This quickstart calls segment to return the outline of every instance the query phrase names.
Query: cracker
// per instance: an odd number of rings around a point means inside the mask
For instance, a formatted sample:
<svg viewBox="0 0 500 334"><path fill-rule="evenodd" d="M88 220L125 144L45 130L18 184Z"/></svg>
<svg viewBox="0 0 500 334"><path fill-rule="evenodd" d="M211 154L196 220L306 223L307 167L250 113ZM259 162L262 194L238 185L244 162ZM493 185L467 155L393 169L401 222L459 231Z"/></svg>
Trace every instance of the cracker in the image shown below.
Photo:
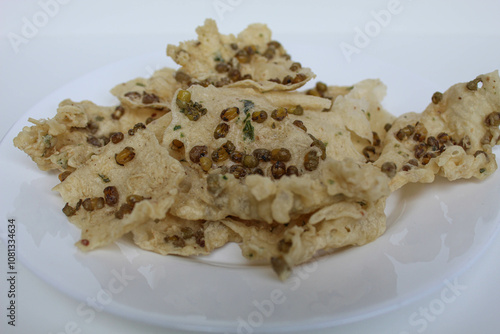
<svg viewBox="0 0 500 334"><path fill-rule="evenodd" d="M128 135L122 142L105 146L101 154L92 156L86 163L75 171L53 189L60 193L63 199L67 204L64 210L70 221L82 230L81 240L75 244L82 250L87 251L110 243L140 225L156 219L163 219L174 202L178 187L185 175L180 163L169 155L167 150L160 146L153 132L146 129L140 129L132 136ZM117 154L131 148L135 155L127 163L117 158ZM92 210L87 209L85 201L101 198L106 202L99 210L95 204ZM112 186L119 196L107 196L107 190Z"/></svg>
<svg viewBox="0 0 500 334"><path fill-rule="evenodd" d="M220 34L214 20L207 19L204 25L197 28L198 40L182 42L178 46L168 45L166 54L181 66L179 78L187 84L198 83L205 85L213 84L218 87L226 86L231 87L250 87L260 91L283 90L294 90L302 86L316 75L308 68L302 67L292 60L281 45L271 39L271 32L267 26L262 24L251 24L237 36Z"/></svg>
<svg viewBox="0 0 500 334"><path fill-rule="evenodd" d="M225 225L219 222L215 222L205 223L205 221L194 221L184 220L168 214L164 219L148 222L139 226L132 230L134 242L143 249L156 252L163 255L167 255L171 254L176 255L187 256L208 255L214 250L225 245L229 242L240 242L241 238Z"/></svg>
<svg viewBox="0 0 500 334"><path fill-rule="evenodd" d="M482 87L469 83L460 83L453 86L444 93L437 103L431 103L421 114L411 113L400 116L394 123L383 144L384 148L380 157L374 165L380 167L385 163L395 163L397 172L391 182L391 189L395 190L409 182L419 182L428 183L433 181L436 175L440 175L452 180L474 178L483 179L492 174L497 168L495 156L492 152L492 147L498 143L500 136L498 125L487 124L487 118L497 114L500 107L500 92L498 71L478 76L477 80L482 82ZM419 164L414 166L411 162ZM466 88L470 86L475 89Z"/></svg>
<svg viewBox="0 0 500 334"><path fill-rule="evenodd" d="M340 202L327 206L313 214L301 217L286 226L279 224L271 225L256 221L243 221L232 218L227 218L221 221L242 238L240 245L243 256L252 260L263 259L271 263L274 270L282 280L286 280L294 266L309 261L321 251L329 251L347 246L361 246L378 238L385 230L386 217L384 213L385 197L371 204L363 204L352 202Z"/></svg>
<svg viewBox="0 0 500 334"><path fill-rule="evenodd" d="M304 110L302 115L289 115L278 121L270 116L262 123L250 120L252 112L264 110L269 115L281 107L268 99L268 95L245 89L192 86L188 89L191 97L190 104L197 104L205 110L196 121L189 119L190 107L181 109L177 103L172 104L172 121L165 131L163 144L173 146L174 141L181 143L183 150L177 158L182 162L188 174L170 214L189 220L218 220L230 215L244 219L262 220L269 222L287 223L296 216L316 210L339 200L339 194L362 201L374 201L387 193L387 177L376 168L364 165L364 158L353 148L348 131L343 127L336 127L340 121L335 114ZM234 146L233 150L252 156L256 149L271 150L286 147L290 155L283 168L295 165L301 177L289 176L276 177L273 171L276 161L259 161L258 166L250 167L230 160L214 161L212 154L227 146L228 140ZM190 153L202 145L205 149L203 155L208 158L209 169L204 170L199 161L194 161ZM239 108L241 114L226 122L221 117L221 111L234 107ZM310 152L314 154L318 163L313 169L307 170L304 157ZM214 139L215 129L221 124L228 124L229 130L223 138ZM305 131L294 124L294 120L303 119L308 127ZM247 136L248 123L252 128L252 137ZM255 168L260 168L262 175L253 175ZM324 136L331 141L329 145L323 145ZM241 178L240 169L249 175ZM336 135L343 131L344 135Z"/></svg>
<svg viewBox="0 0 500 334"><path fill-rule="evenodd" d="M60 103L54 118L38 120L30 119L34 126L24 128L14 140L14 145L28 154L41 170L49 170L72 171L85 163L92 155L100 153L105 145L109 142L111 134L117 132L126 133L138 123L145 123L162 117L167 112L144 108L140 109L132 109L120 106L116 107L99 106L90 101L74 102L70 100L65 100ZM168 116L162 122L168 122Z"/></svg>
<svg viewBox="0 0 500 334"><path fill-rule="evenodd" d="M120 100L122 106L134 109L149 109L151 114L159 114L155 110L164 113L169 111L174 92L182 86L175 80L175 69L163 68L154 72L152 76L148 78L139 77L118 85L114 87L110 92Z"/></svg>

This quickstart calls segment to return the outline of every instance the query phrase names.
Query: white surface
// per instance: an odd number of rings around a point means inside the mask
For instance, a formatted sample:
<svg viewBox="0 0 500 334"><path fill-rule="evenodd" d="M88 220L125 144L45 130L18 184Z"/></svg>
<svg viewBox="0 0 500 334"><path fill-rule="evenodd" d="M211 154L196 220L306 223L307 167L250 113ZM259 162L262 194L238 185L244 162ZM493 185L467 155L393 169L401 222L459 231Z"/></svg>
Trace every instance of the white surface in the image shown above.
<svg viewBox="0 0 500 334"><path fill-rule="evenodd" d="M318 62L323 63L330 57L338 61L322 71L319 79L332 83L349 84L367 77L381 77L390 86L386 108L396 113L423 108L428 102L415 97L428 96L436 89L443 90L454 82L469 80L477 75L500 67L500 25L496 17L500 7L497 1L483 2L469 8L469 2L400 1L399 12L353 56L349 64L338 47L343 42L353 44L357 27L363 29L374 21L372 10L379 12L388 8L388 1L329 2L300 2L284 1L268 2L223 0L218 1L148 2L73 1L59 7L56 13L15 53L7 38L11 32L21 35L24 22L42 17L40 4L36 2L0 2L0 74L0 97L2 104L1 137L5 134L10 126L37 102L66 83L104 65L135 56L164 49L166 43L175 43L181 38L192 38L194 28L206 17L216 17L223 32L236 32L251 22L266 22L273 29L275 37L285 44L301 42L306 47L314 47L307 34L292 35L299 30L321 37L338 51L333 55L318 53ZM500 322L496 315L500 305L500 292L496 287L500 274L499 262L500 245L498 235L492 245L476 263L457 278L456 284L462 288L452 290L444 284L433 293L387 314L352 324L335 328L335 332L350 333L368 332L393 333L469 333L473 331L495 333ZM20 265L18 277L18 325L14 330L8 326L2 312L0 327L10 333L57 333L61 332L104 333L114 332L131 333L156 333L159 329L113 316L103 312L96 312L94 318L78 316L78 302L58 292ZM378 67L362 73L356 64L367 57L401 67L399 82L405 83L407 70L433 85L426 91L419 84L415 90L403 90L396 80L388 82L395 74L385 75ZM163 64L151 64L144 69L144 76ZM2 311L7 300L2 286L0 300ZM6 246L1 244L0 260L6 258ZM408 104L398 104L399 94L404 94ZM299 59L304 50L288 50ZM226 12L218 13L214 8L225 4ZM7 214L2 212L2 224L6 224ZM4 259L0 265L2 275L6 264ZM471 202L471 210L478 208L477 202ZM398 98L391 99L391 92L397 92ZM34 216L32 221L23 223L36 224L38 220ZM318 74L315 64L309 64Z"/></svg>

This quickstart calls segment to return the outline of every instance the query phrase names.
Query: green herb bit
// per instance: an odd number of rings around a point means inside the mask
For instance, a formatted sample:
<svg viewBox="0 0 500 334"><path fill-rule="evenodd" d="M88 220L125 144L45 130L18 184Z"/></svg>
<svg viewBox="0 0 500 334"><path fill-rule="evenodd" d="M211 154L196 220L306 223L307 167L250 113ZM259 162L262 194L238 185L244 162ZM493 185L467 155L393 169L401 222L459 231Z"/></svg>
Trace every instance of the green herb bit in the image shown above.
<svg viewBox="0 0 500 334"><path fill-rule="evenodd" d="M100 178L101 178L104 183L109 183L110 181L110 180L107 176L102 174L98 174Z"/></svg>
<svg viewBox="0 0 500 334"><path fill-rule="evenodd" d="M480 173L484 173L486 170L486 168L482 168L479 170Z"/></svg>
<svg viewBox="0 0 500 334"><path fill-rule="evenodd" d="M61 158L57 160L57 164L61 166L63 169L67 169L68 167L68 159L66 158Z"/></svg>
<svg viewBox="0 0 500 334"><path fill-rule="evenodd" d="M173 129L175 131L181 129L181 125L175 125Z"/></svg>
<svg viewBox="0 0 500 334"><path fill-rule="evenodd" d="M254 141L254 128L249 119L245 121L245 124L243 130L243 136L244 140L247 139L251 139L249 140ZM249 113L248 115L250 115Z"/></svg>
<svg viewBox="0 0 500 334"><path fill-rule="evenodd" d="M330 179L328 179L328 183L331 185L332 185L336 182L334 180Z"/></svg>
<svg viewBox="0 0 500 334"><path fill-rule="evenodd" d="M138 86L145 87L145 85L144 84L140 82L136 82L137 87Z"/></svg>
<svg viewBox="0 0 500 334"><path fill-rule="evenodd" d="M52 147L52 141L53 137L50 135L48 134L42 137L45 147L49 148Z"/></svg>
<svg viewBox="0 0 500 334"><path fill-rule="evenodd" d="M95 120L99 122L104 120L104 117L102 116L97 116L96 115Z"/></svg>
<svg viewBox="0 0 500 334"><path fill-rule="evenodd" d="M222 56L219 51L217 51L214 56L214 61L218 62L222 62L223 60Z"/></svg>
<svg viewBox="0 0 500 334"><path fill-rule="evenodd" d="M243 102L244 106L243 111L245 114L249 113L247 112L254 108L254 104L253 101L249 100L240 100L240 102Z"/></svg>

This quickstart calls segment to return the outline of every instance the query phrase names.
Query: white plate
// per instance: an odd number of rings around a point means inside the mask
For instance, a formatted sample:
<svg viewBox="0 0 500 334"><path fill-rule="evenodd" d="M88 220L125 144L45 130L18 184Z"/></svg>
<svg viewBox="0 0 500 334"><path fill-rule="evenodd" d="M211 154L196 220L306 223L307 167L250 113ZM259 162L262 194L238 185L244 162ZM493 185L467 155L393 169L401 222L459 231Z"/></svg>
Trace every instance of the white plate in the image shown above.
<svg viewBox="0 0 500 334"><path fill-rule="evenodd" d="M33 108L15 124L0 144L1 168L3 177L0 201L5 218L16 218L18 255L21 261L40 277L62 291L82 301L76 312L81 321L89 322L103 310L122 316L167 327L201 331L234 332L285 332L333 326L355 321L389 311L448 284L483 252L499 229L499 213L500 173L496 173L485 182L471 181L448 182L439 178L433 185L410 185L391 195L387 205L388 227L384 235L368 245L345 249L320 258L297 269L286 283L279 282L269 267L251 264L243 260L237 245L228 245L207 258L166 257L140 250L124 239L111 246L83 255L73 246L80 232L67 221L61 210L64 204L59 196L49 190L59 182L55 173L40 172L25 154L13 147L12 140L27 122L28 118L52 117L59 102L67 97L76 100L89 99L101 104L111 105L117 103L107 91L117 83L139 76L149 76L154 69L171 64L160 53L146 55L107 66L76 80L47 97ZM410 71L394 67L377 60L360 56L356 62L333 70L334 59L323 60L315 58L313 68L321 80L342 84L350 84L365 77L381 77L390 89L385 106L396 114L425 107L433 91L448 87L436 87ZM297 47L296 57L305 64L314 57ZM6 224L0 224L0 236L6 240Z"/></svg>

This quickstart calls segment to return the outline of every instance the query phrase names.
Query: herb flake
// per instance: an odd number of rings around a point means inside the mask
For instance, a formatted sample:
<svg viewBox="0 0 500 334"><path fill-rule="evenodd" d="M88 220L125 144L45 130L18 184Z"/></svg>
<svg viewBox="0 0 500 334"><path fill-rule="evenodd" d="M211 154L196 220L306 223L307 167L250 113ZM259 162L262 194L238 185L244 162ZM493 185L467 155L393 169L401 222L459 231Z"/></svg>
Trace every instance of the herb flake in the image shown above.
<svg viewBox="0 0 500 334"><path fill-rule="evenodd" d="M104 183L109 183L110 181L110 180L107 176L102 174L98 174L100 178L101 178Z"/></svg>
<svg viewBox="0 0 500 334"><path fill-rule="evenodd" d="M251 123L250 114L248 113L244 121L243 134L243 139L250 139L250 141L254 141L254 128L252 124Z"/></svg>
<svg viewBox="0 0 500 334"><path fill-rule="evenodd" d="M243 112L246 114L252 109L254 108L254 104L253 101L249 100L240 100L240 102L243 102L244 108L243 107Z"/></svg>

